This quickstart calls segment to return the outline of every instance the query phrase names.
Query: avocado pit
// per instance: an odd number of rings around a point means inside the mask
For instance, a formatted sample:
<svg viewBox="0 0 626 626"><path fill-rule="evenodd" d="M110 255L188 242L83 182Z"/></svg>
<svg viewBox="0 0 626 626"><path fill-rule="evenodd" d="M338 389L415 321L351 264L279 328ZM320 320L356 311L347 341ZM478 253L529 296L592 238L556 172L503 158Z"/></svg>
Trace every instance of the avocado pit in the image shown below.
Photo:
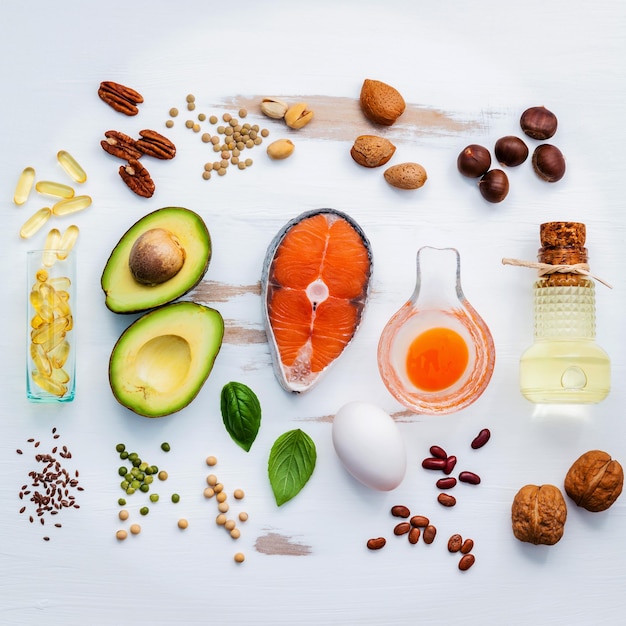
<svg viewBox="0 0 626 626"><path fill-rule="evenodd" d="M176 236L168 230L161 228L155 228L148 230L138 237L131 248L128 261L130 271L136 281L142 284L151 285L161 284L176 276L183 266L185 259L185 251Z"/></svg>

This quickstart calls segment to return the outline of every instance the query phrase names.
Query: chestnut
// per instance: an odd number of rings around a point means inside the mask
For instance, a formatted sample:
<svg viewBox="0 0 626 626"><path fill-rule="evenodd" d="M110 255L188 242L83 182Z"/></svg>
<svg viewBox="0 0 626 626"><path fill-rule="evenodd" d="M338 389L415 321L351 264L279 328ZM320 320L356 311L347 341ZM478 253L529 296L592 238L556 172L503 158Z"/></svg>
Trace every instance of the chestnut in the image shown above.
<svg viewBox="0 0 626 626"><path fill-rule="evenodd" d="M472 178L477 178L485 174L489 169L491 165L491 156L488 149L481 145L475 144L471 144L464 148L459 155L457 159L457 168L462 175Z"/></svg>
<svg viewBox="0 0 626 626"><path fill-rule="evenodd" d="M529 154L529 148L522 139L516 136L505 136L498 139L495 144L494 151L496 158L501 165L512 167L517 166L525 162Z"/></svg>
<svg viewBox="0 0 626 626"><path fill-rule="evenodd" d="M503 201L507 196L509 189L509 181L505 172L499 169L492 169L485 174L478 183L479 190L484 199L492 203L497 203Z"/></svg>
<svg viewBox="0 0 626 626"><path fill-rule="evenodd" d="M533 151L532 161L533 169L539 177L548 182L556 182L563 178L566 168L565 159L559 148L551 144L541 144Z"/></svg>
<svg viewBox="0 0 626 626"><path fill-rule="evenodd" d="M539 140L545 140L550 138L556 133L558 122L556 115L552 112L543 106L537 106L526 109L522 114L520 120L520 125L524 133L532 138Z"/></svg>

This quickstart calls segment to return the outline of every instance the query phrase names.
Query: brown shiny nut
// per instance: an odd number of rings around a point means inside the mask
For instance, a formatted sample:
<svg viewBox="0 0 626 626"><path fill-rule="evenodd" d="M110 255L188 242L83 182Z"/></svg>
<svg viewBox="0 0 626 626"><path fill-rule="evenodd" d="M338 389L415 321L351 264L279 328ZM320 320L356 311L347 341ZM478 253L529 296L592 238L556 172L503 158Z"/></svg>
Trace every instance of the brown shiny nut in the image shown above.
<svg viewBox="0 0 626 626"><path fill-rule="evenodd" d="M440 489L450 489L456 486L458 480L454 477L449 476L444 478L439 479L436 483L436 487Z"/></svg>
<svg viewBox="0 0 626 626"><path fill-rule="evenodd" d="M473 472L467 471L462 471L459 475L459 481L469 484L476 485L480 484L481 481L480 476Z"/></svg>
<svg viewBox="0 0 626 626"><path fill-rule="evenodd" d="M391 509L391 514L395 517L408 518L410 515L410 510L406 506L402 505L394 505Z"/></svg>
<svg viewBox="0 0 626 626"><path fill-rule="evenodd" d="M365 79L362 85L360 96L360 106L365 116L371 121L378 124L389 126L393 124L402 114L405 110L406 104L404 99L397 89L381 81L369 79Z"/></svg>
<svg viewBox="0 0 626 626"><path fill-rule="evenodd" d="M413 515L409 521L411 526L424 528L428 526L430 522L428 517L421 515Z"/></svg>
<svg viewBox="0 0 626 626"><path fill-rule="evenodd" d="M132 159L126 165L120 166L119 173L121 177L129 188L136 194L143 197L150 198L154 193L155 189L155 185L146 168L138 160Z"/></svg>
<svg viewBox="0 0 626 626"><path fill-rule="evenodd" d="M458 566L459 570L463 571L467 571L469 569L473 566L475 562L475 558L473 554L465 554L460 560Z"/></svg>
<svg viewBox="0 0 626 626"><path fill-rule="evenodd" d="M416 544L419 540L420 535L421 533L420 529L416 527L412 527L409 532L408 537L409 542L412 544Z"/></svg>
<svg viewBox="0 0 626 626"><path fill-rule="evenodd" d="M424 530L422 535L424 543L428 544L432 544L436 536L437 530L435 526L429 524Z"/></svg>
<svg viewBox="0 0 626 626"><path fill-rule="evenodd" d="M539 486L530 484L521 488L516 495L513 502L511 512L513 533L518 540L535 544L553 545L557 543L563 535L567 514L567 509L565 501L561 492L556 486L547 484Z"/></svg>
<svg viewBox="0 0 626 626"><path fill-rule="evenodd" d="M450 494L444 493L440 493L437 499L439 503L446 507L452 507L456 505L456 498Z"/></svg>
<svg viewBox="0 0 626 626"><path fill-rule="evenodd" d="M396 536L400 536L406 534L410 531L411 527L409 523L407 522L399 522L394 528L394 533Z"/></svg>
<svg viewBox="0 0 626 626"><path fill-rule="evenodd" d="M371 550L378 550L382 548L386 545L386 539L382 537L372 538L367 541L367 548Z"/></svg>
<svg viewBox="0 0 626 626"><path fill-rule="evenodd" d="M624 479L623 467L607 453L599 450L591 450L580 456L572 465L566 475L564 485L567 495L579 506L591 512L598 512L606 510L615 502L622 492Z"/></svg>
<svg viewBox="0 0 626 626"><path fill-rule="evenodd" d="M135 116L138 112L137 104L143 103L144 99L138 92L131 88L112 81L102 81L98 90L98 94L101 99L115 110L129 116Z"/></svg>
<svg viewBox="0 0 626 626"><path fill-rule="evenodd" d="M139 132L140 138L135 143L135 147L144 154L152 157L164 160L172 159L176 154L176 147L169 139L157 132L149 129L144 129Z"/></svg>
<svg viewBox="0 0 626 626"><path fill-rule="evenodd" d="M355 141L350 151L351 156L355 162L364 167L371 168L375 168L386 164L394 154L396 147L387 139L373 135L360 135Z"/></svg>
<svg viewBox="0 0 626 626"><path fill-rule="evenodd" d="M455 467L457 463L457 457L453 455L452 455L447 458L444 466L443 469L444 474L448 475L452 472Z"/></svg>
<svg viewBox="0 0 626 626"><path fill-rule="evenodd" d="M490 430L484 427L478 434L471 443L471 449L478 449L484 446L489 440L491 436Z"/></svg>
<svg viewBox="0 0 626 626"><path fill-rule="evenodd" d="M443 470L446 464L446 460L441 458L431 457L425 458L422 462L422 466L424 469L435 470Z"/></svg>
<svg viewBox="0 0 626 626"><path fill-rule="evenodd" d="M413 190L421 188L427 182L427 173L423 166L417 163L407 162L391 166L384 171L384 177L388 184L396 188L406 190Z"/></svg>
<svg viewBox="0 0 626 626"><path fill-rule="evenodd" d="M109 130L104 133L106 139L101 141L101 147L108 153L116 157L127 161L131 159L136 159L140 158L142 154L135 145L135 140L127 134L114 130Z"/></svg>
<svg viewBox="0 0 626 626"><path fill-rule="evenodd" d="M462 545L459 551L463 554L467 554L471 552L474 546L474 541L469 538L464 540Z"/></svg>
<svg viewBox="0 0 626 626"><path fill-rule="evenodd" d="M312 111L308 109L308 104L301 102L290 106L284 116L285 123L291 128L296 129L300 129L306 125L312 120L314 115Z"/></svg>
<svg viewBox="0 0 626 626"><path fill-rule="evenodd" d="M540 144L534 151L532 157L532 165L535 172L540 178L547 182L554 183L562 179L566 171L566 165L565 158L559 148L551 144Z"/></svg>
<svg viewBox="0 0 626 626"><path fill-rule="evenodd" d="M447 547L449 552L455 553L460 551L463 544L463 540L461 534L453 534L448 541Z"/></svg>

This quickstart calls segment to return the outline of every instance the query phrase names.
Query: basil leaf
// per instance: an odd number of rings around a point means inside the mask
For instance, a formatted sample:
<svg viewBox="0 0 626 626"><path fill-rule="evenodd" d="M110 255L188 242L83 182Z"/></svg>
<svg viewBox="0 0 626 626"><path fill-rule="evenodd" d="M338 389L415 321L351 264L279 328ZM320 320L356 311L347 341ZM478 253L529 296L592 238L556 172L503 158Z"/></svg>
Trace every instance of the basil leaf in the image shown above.
<svg viewBox="0 0 626 626"><path fill-rule="evenodd" d="M317 457L315 444L311 438L299 428L287 432L278 437L271 448L268 464L268 471L270 483L278 506L280 506L297 495L305 485L311 476L315 467Z"/></svg>
<svg viewBox="0 0 626 626"><path fill-rule="evenodd" d="M235 382L229 382L223 388L221 394L221 411L225 428L235 442L248 453L258 433L261 422L261 407L258 399L254 392L243 383Z"/></svg>

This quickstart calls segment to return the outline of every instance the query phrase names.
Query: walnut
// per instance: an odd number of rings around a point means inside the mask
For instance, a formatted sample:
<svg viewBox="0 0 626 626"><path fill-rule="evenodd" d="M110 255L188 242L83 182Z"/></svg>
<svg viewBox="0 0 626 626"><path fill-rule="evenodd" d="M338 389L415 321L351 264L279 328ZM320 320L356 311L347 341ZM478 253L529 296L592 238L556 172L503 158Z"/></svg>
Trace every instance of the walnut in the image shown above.
<svg viewBox="0 0 626 626"><path fill-rule="evenodd" d="M591 450L579 457L570 468L566 476L564 485L566 493L579 506L591 512L597 512L606 510L616 501L622 491L624 479L623 467L607 453L599 450Z"/></svg>
<svg viewBox="0 0 626 626"><path fill-rule="evenodd" d="M513 532L516 538L521 541L536 544L555 545L563 535L567 514L567 507L561 491L554 485L547 484L542 486L532 485L526 485L519 490L514 499L511 512Z"/></svg>

